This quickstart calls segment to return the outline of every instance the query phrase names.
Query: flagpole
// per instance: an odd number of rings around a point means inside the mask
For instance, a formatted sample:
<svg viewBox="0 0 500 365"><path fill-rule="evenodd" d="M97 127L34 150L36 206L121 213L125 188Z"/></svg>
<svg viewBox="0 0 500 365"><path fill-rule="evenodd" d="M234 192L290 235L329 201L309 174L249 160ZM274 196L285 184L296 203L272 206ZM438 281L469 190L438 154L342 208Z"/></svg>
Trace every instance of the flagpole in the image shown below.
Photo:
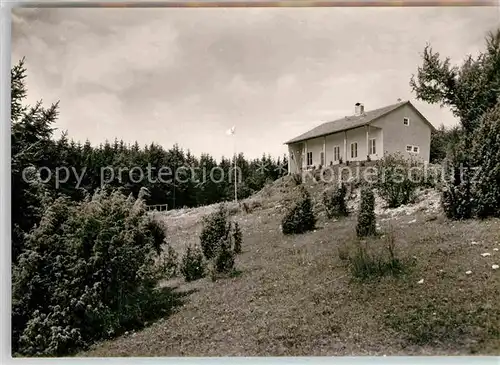
<svg viewBox="0 0 500 365"><path fill-rule="evenodd" d="M234 161L234 198L236 203L238 201L237 196L237 168L236 151L236 147L235 136L234 131L232 136L233 138L233 143Z"/></svg>
<svg viewBox="0 0 500 365"><path fill-rule="evenodd" d="M232 127L226 131L226 134L232 137L233 149L234 169L234 201L237 202L237 170L236 153L235 132L235 126ZM230 174L228 178L231 178Z"/></svg>

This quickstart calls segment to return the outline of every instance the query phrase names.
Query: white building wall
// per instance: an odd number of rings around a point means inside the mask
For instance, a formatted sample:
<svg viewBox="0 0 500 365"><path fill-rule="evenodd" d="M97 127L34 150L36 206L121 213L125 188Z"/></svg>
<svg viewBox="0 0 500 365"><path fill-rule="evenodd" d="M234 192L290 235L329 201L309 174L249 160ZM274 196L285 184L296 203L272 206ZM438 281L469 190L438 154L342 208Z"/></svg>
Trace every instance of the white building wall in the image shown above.
<svg viewBox="0 0 500 365"><path fill-rule="evenodd" d="M347 139L347 159L343 162L348 161L362 161L366 160L367 153L366 144L366 128L364 127L354 129L346 131ZM351 157L351 144L357 143L357 157Z"/></svg>
<svg viewBox="0 0 500 365"><path fill-rule="evenodd" d="M340 156L342 159L342 161L345 161L344 148L344 133L342 132L326 136L326 165L330 165L330 163L335 164L339 162L334 160L334 147L339 145L340 149Z"/></svg>
<svg viewBox="0 0 500 365"><path fill-rule="evenodd" d="M323 150L323 142L324 138L322 137L318 137L320 138L316 138L308 140L307 141L307 153L312 153L312 166L314 166L319 167L320 163L320 154ZM304 155L303 162L303 166L305 167L307 163L307 157L308 156Z"/></svg>
<svg viewBox="0 0 500 365"><path fill-rule="evenodd" d="M374 122L372 125L383 128L384 153L392 153L401 152L406 158L410 157L422 160L428 163L430 155L430 146L431 128L412 107L406 105L398 109ZM413 152L409 153L405 150L407 145L420 147L418 153ZM406 117L410 118L410 122L409 126L404 125L403 120Z"/></svg>

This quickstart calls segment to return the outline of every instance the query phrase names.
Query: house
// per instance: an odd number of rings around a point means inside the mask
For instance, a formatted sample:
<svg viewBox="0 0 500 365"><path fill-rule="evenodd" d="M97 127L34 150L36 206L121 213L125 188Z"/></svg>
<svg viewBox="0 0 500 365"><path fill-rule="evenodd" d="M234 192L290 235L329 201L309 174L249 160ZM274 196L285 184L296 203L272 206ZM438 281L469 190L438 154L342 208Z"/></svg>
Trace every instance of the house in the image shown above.
<svg viewBox="0 0 500 365"><path fill-rule="evenodd" d="M355 114L344 118L322 124L315 128L286 142L289 153L289 173L296 173L312 167L326 166L355 161L376 160L382 158L384 154L400 152L406 157L416 158L429 163L431 131L435 129L431 123L417 110L410 101L399 101L398 103L366 112L362 103L355 103Z"/></svg>

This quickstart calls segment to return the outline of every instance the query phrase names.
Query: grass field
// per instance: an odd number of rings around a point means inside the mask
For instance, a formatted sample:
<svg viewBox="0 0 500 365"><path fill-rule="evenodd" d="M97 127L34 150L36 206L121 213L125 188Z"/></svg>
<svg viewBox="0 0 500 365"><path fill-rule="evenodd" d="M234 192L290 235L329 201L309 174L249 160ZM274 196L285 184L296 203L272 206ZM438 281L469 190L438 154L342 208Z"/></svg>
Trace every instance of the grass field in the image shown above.
<svg viewBox="0 0 500 365"><path fill-rule="evenodd" d="M396 247L396 255L405 262L405 271L399 276L386 276L365 281L353 279L341 253L354 246L356 215L336 221L320 219L315 232L294 236L284 236L279 230L283 209L276 201L248 214L238 212L232 217L240 223L243 233L243 253L238 256L236 263L239 275L213 282L208 278L185 284L181 278L165 282L165 286L173 287L182 299L171 315L140 331L98 344L81 356L280 356L347 355L423 355L500 354L500 271L492 268L492 264L500 264L500 220L453 222L446 220L432 209L398 210L400 214L378 213L381 237L368 240L367 245L373 253L382 250L388 237L393 237ZM196 243L201 229L200 216L193 209L188 215L171 214L165 217L172 246L179 251L189 242Z"/></svg>

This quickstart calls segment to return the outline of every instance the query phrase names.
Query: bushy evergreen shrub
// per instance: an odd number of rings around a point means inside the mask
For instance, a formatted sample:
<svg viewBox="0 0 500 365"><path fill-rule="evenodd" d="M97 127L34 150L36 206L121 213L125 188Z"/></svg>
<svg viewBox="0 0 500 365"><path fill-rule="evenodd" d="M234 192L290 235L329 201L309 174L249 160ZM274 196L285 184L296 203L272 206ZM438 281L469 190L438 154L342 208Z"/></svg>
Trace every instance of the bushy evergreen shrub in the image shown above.
<svg viewBox="0 0 500 365"><path fill-rule="evenodd" d="M180 270L182 274L187 282L195 281L204 277L206 273L206 269L202 251L198 247L188 246L182 258Z"/></svg>
<svg viewBox="0 0 500 365"><path fill-rule="evenodd" d="M466 183L457 184L447 183L441 193L441 206L447 218L455 220L468 219L473 217L474 202L470 192L468 194Z"/></svg>
<svg viewBox="0 0 500 365"><path fill-rule="evenodd" d="M232 248L233 244L233 240L231 236L222 239L219 243L216 256L214 260L214 265L217 273L225 274L229 273L233 270L235 261L235 254Z"/></svg>
<svg viewBox="0 0 500 365"><path fill-rule="evenodd" d="M473 149L474 163L479 169L477 177L472 183L474 190L474 199L476 214L480 217L500 216L500 100L494 108L484 114L474 135Z"/></svg>
<svg viewBox="0 0 500 365"><path fill-rule="evenodd" d="M367 187L363 187L361 191L360 207L359 209L357 226L356 227L356 232L358 237L363 237L377 234L376 233L376 220L374 208L375 202L374 194L371 188Z"/></svg>
<svg viewBox="0 0 500 365"><path fill-rule="evenodd" d="M178 255L171 245L168 245L166 249L160 257L158 263L158 273L161 278L172 278L178 275L179 268L179 264Z"/></svg>
<svg viewBox="0 0 500 365"><path fill-rule="evenodd" d="M156 288L157 278L153 270L154 256L163 242L166 234L147 215L142 201L135 202L118 193L107 194L98 191L92 199L88 198L80 204L75 204L64 198L58 198L46 209L38 226L27 236L25 249L19 258L18 264L13 268L12 307L13 352L25 355L63 355L101 338L110 336L130 327L142 325L146 319L158 314L166 304L158 302Z"/></svg>
<svg viewBox="0 0 500 365"><path fill-rule="evenodd" d="M314 229L315 227L316 219L314 215L311 198L306 189L301 187L298 200L292 208L285 215L282 220L282 232L287 235L290 234L300 234Z"/></svg>
<svg viewBox="0 0 500 365"><path fill-rule="evenodd" d="M444 182L441 194L441 206L447 218L456 220L473 218L475 207L473 187L471 180L473 172L468 166L470 165L470 152L465 149L465 141L461 140L456 145L452 146L447 157L443 163L445 167Z"/></svg>
<svg viewBox="0 0 500 365"><path fill-rule="evenodd" d="M410 203L414 200L417 188L424 183L423 178L423 167L415 160L404 158L401 153L386 155L376 163L377 172L376 187L379 195L387 204L391 209L399 206Z"/></svg>
<svg viewBox="0 0 500 365"><path fill-rule="evenodd" d="M219 242L229 234L228 215L226 207L222 204L221 204L216 211L204 217L202 222L203 226L200 236L200 241L204 256L209 260L215 256Z"/></svg>
<svg viewBox="0 0 500 365"><path fill-rule="evenodd" d="M322 199L326 214L328 218L341 217L348 215L346 200L347 189L344 183L341 183L340 185L332 190L328 189L323 192Z"/></svg>

